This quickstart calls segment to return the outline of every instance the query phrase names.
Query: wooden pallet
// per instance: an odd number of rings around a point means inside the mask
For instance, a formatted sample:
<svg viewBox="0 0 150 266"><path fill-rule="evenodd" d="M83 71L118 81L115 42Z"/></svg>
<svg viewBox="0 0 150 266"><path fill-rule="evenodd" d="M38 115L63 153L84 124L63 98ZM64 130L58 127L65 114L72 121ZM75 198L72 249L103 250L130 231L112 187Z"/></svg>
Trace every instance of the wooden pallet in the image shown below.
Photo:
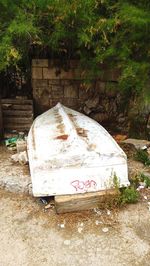
<svg viewBox="0 0 150 266"><path fill-rule="evenodd" d="M1 101L2 109L3 123L4 131L9 131L13 130L22 131L29 131L30 128L33 122L33 102L32 100L20 99L2 99Z"/></svg>
<svg viewBox="0 0 150 266"><path fill-rule="evenodd" d="M106 190L95 192L89 193L77 194L69 195L55 196L55 204L56 212L59 213L75 212L92 209L98 207L98 208L102 208L106 207L110 204L113 204L113 201L115 201L118 194L118 192L114 189L108 189L110 190Z"/></svg>

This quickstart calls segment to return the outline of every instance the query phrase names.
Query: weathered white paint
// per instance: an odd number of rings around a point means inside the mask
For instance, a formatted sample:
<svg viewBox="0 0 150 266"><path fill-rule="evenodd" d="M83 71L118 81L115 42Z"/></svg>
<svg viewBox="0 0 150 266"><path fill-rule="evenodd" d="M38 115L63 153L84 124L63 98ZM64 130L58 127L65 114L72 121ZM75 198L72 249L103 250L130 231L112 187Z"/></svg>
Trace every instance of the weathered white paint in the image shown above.
<svg viewBox="0 0 150 266"><path fill-rule="evenodd" d="M28 137L28 153L33 189L33 196L61 195L78 193L91 192L112 188L114 175L115 173L120 182L120 186L129 186L127 166L127 159L125 154L115 141L104 128L95 121L88 117L80 113L66 107L58 103L57 105L40 116L36 118L30 130Z"/></svg>

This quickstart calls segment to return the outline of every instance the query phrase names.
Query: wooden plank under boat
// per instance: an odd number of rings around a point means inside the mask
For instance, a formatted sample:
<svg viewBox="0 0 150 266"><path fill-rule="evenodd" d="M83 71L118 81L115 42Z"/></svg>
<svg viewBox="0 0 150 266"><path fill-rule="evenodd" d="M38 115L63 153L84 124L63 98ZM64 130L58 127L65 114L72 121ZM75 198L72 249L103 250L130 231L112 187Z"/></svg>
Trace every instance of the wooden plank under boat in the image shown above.
<svg viewBox="0 0 150 266"><path fill-rule="evenodd" d="M110 135L100 124L88 117L78 112L64 106L59 103L56 106L36 118L29 132L28 139L28 148L29 162L32 181L33 193L34 196L40 196L63 195L101 191L107 189L112 189L114 186L114 176L116 176L119 182L120 187L129 185L127 165L127 158L124 152Z"/></svg>

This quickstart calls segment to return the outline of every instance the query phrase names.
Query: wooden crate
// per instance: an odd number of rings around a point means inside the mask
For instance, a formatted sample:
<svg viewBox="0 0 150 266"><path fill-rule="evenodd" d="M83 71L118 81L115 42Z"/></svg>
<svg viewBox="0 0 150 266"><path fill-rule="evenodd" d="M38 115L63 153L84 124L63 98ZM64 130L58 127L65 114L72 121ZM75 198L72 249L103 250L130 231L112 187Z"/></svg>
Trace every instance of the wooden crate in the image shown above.
<svg viewBox="0 0 150 266"><path fill-rule="evenodd" d="M30 128L33 122L33 102L32 100L20 99L2 99L1 101L2 109L3 123L4 131L9 131L13 130L22 131L29 131Z"/></svg>

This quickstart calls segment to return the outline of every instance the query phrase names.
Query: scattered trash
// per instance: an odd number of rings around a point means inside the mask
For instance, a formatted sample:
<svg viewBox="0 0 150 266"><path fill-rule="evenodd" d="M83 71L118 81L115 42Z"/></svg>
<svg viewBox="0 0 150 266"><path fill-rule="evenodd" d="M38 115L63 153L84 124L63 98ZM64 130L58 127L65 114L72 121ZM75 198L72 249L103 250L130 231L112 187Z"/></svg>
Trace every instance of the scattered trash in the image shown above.
<svg viewBox="0 0 150 266"><path fill-rule="evenodd" d="M101 215L102 214L100 210L97 208L92 209L94 210L94 211L97 215Z"/></svg>
<svg viewBox="0 0 150 266"><path fill-rule="evenodd" d="M140 148L143 150L147 150L148 147L145 145L142 147Z"/></svg>
<svg viewBox="0 0 150 266"><path fill-rule="evenodd" d="M63 229L64 227L65 229L65 224L58 224L59 227Z"/></svg>
<svg viewBox="0 0 150 266"><path fill-rule="evenodd" d="M106 227L104 227L103 229L102 227L102 231L105 233L109 231L110 230Z"/></svg>
<svg viewBox="0 0 150 266"><path fill-rule="evenodd" d="M24 151L19 153L18 153L11 156L11 158L14 162L18 162L23 165L27 164L28 162L28 156L26 151Z"/></svg>
<svg viewBox="0 0 150 266"><path fill-rule="evenodd" d="M78 232L81 233L82 233L83 229L82 227L78 227Z"/></svg>
<svg viewBox="0 0 150 266"><path fill-rule="evenodd" d="M77 226L79 226L83 227L84 225L84 223L82 222L77 224L79 225Z"/></svg>
<svg viewBox="0 0 150 266"><path fill-rule="evenodd" d="M22 139L18 139L16 142L17 152L19 153L25 151L27 151L27 142L26 141Z"/></svg>
<svg viewBox="0 0 150 266"><path fill-rule="evenodd" d="M145 186L144 185L140 185L139 187L138 185L137 191L141 191L140 190L145 188Z"/></svg>
<svg viewBox="0 0 150 266"><path fill-rule="evenodd" d="M54 208L54 205L50 203L46 205L45 208L45 209Z"/></svg>
<svg viewBox="0 0 150 266"><path fill-rule="evenodd" d="M96 220L95 223L97 225L102 224L102 221Z"/></svg>
<svg viewBox="0 0 150 266"><path fill-rule="evenodd" d="M144 196L144 199L147 200L147 196Z"/></svg>
<svg viewBox="0 0 150 266"><path fill-rule="evenodd" d="M16 148L18 153L25 151L27 151L27 137L26 137L24 132L19 132L18 135L17 135L13 137L9 137L8 139L8 136L5 140L5 144L7 148L11 150L16 150ZM15 134L17 134L16 131Z"/></svg>
<svg viewBox="0 0 150 266"><path fill-rule="evenodd" d="M109 210L107 210L107 215L110 215L111 213L111 211Z"/></svg>
<svg viewBox="0 0 150 266"><path fill-rule="evenodd" d="M64 243L66 245L70 245L70 240L65 240Z"/></svg>
<svg viewBox="0 0 150 266"><path fill-rule="evenodd" d="M145 182L139 182L139 185L145 187L146 186Z"/></svg>
<svg viewBox="0 0 150 266"><path fill-rule="evenodd" d="M39 199L40 203L45 204L45 205L48 204L47 200L45 198L41 198Z"/></svg>
<svg viewBox="0 0 150 266"><path fill-rule="evenodd" d="M17 137L13 137L13 138L6 139L5 141L5 145L8 147L12 147L16 146L16 142L18 138Z"/></svg>

